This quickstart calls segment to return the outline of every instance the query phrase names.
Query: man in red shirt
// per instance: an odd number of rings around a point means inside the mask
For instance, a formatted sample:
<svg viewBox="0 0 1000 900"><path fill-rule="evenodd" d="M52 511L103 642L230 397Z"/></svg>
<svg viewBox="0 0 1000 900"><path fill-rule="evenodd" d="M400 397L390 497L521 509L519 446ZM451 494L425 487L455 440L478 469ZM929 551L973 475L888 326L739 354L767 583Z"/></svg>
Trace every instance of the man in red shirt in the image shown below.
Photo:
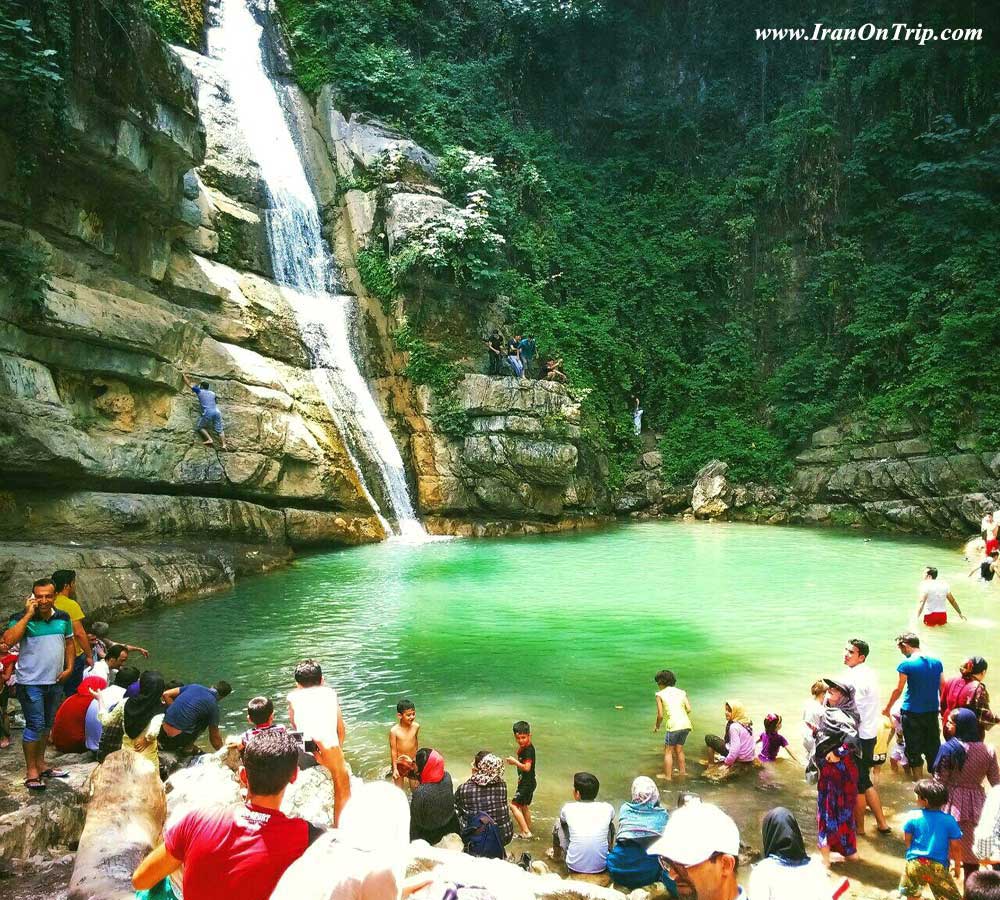
<svg viewBox="0 0 1000 900"><path fill-rule="evenodd" d="M247 741L239 774L240 783L247 789L247 801L241 809L226 807L192 811L166 829L163 843L149 853L133 873L133 885L137 890L150 889L184 864L183 891L185 900L215 900L221 896L244 900L267 900L285 871L324 830L304 820L286 817L279 809L286 787L296 779L299 749L295 739L285 732L269 730L255 735Z"/></svg>

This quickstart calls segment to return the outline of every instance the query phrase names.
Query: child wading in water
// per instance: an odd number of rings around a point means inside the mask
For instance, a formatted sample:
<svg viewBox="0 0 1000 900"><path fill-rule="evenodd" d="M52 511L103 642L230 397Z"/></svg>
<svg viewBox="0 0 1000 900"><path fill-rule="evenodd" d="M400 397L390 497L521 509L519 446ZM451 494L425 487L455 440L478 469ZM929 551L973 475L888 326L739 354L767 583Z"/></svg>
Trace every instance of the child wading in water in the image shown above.
<svg viewBox="0 0 1000 900"><path fill-rule="evenodd" d="M691 723L689 715L691 708L686 693L676 687L676 677L671 670L662 670L655 675L655 683L661 688L655 695L657 712L653 733L657 733L662 723L665 729L663 764L663 773L660 777L670 782L673 778L673 768L676 763L679 779L686 779L684 744L691 730Z"/></svg>
<svg viewBox="0 0 1000 900"><path fill-rule="evenodd" d="M389 740L393 782L402 789L408 775L414 770L414 761L418 748L418 736L420 725L415 720L415 704L406 698L397 703L397 724L390 729Z"/></svg>
<svg viewBox="0 0 1000 900"><path fill-rule="evenodd" d="M526 839L534 837L531 831L532 823L530 807L537 784L535 771L536 761L535 749L531 741L530 724L523 719L513 724L513 734L518 748L516 757L507 757L506 762L517 767L519 773L516 792L511 804L512 815L520 830L520 834L514 836Z"/></svg>
<svg viewBox="0 0 1000 900"><path fill-rule="evenodd" d="M771 712L764 717L764 732L758 736L757 743L762 744L758 756L759 760L763 762L774 762L777 758L782 748L794 762L799 762L789 747L787 739L779 733L782 722L781 716Z"/></svg>

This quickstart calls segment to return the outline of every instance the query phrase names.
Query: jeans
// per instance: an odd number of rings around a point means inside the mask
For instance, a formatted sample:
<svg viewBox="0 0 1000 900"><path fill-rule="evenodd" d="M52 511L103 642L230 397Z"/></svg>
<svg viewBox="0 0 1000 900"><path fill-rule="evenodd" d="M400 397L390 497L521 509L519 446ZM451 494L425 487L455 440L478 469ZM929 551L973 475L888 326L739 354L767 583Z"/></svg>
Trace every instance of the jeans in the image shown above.
<svg viewBox="0 0 1000 900"><path fill-rule="evenodd" d="M38 741L44 733L48 733L51 729L57 708L63 697L63 686L59 683L48 685L16 685L17 696L23 712L25 723L22 740L26 743Z"/></svg>

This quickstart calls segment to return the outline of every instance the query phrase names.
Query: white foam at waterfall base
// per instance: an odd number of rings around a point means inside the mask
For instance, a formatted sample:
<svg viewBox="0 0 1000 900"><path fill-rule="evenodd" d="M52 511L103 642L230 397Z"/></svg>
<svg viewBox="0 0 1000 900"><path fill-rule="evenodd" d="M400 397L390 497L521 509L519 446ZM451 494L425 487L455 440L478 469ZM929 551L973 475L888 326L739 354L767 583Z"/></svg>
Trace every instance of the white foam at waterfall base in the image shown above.
<svg viewBox="0 0 1000 900"><path fill-rule="evenodd" d="M399 536L411 541L427 538L410 502L402 460L390 430L356 364L349 338L353 306L351 297L334 293L337 272L321 231L318 208L274 86L265 70L261 47L262 29L243 0L223 0L220 25L209 32L209 48L227 79L237 119L259 169L271 203L265 219L275 275L296 316L298 327L312 358L314 380L341 433L363 490L389 534L393 532L366 483L358 456L362 456L379 472Z"/></svg>

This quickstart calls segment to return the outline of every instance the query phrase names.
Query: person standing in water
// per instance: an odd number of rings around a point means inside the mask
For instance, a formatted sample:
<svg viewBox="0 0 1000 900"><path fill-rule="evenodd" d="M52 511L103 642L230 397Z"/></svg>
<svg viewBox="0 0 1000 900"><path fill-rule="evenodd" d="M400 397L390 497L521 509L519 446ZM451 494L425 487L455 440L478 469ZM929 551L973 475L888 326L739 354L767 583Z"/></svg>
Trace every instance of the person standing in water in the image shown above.
<svg viewBox="0 0 1000 900"><path fill-rule="evenodd" d="M947 603L950 603L963 621L967 620L950 590L950 586L942 579L938 580L938 571L936 567L930 566L925 569L925 576L919 587L920 602L917 611L918 619L923 613L923 624L930 627L947 624Z"/></svg>

